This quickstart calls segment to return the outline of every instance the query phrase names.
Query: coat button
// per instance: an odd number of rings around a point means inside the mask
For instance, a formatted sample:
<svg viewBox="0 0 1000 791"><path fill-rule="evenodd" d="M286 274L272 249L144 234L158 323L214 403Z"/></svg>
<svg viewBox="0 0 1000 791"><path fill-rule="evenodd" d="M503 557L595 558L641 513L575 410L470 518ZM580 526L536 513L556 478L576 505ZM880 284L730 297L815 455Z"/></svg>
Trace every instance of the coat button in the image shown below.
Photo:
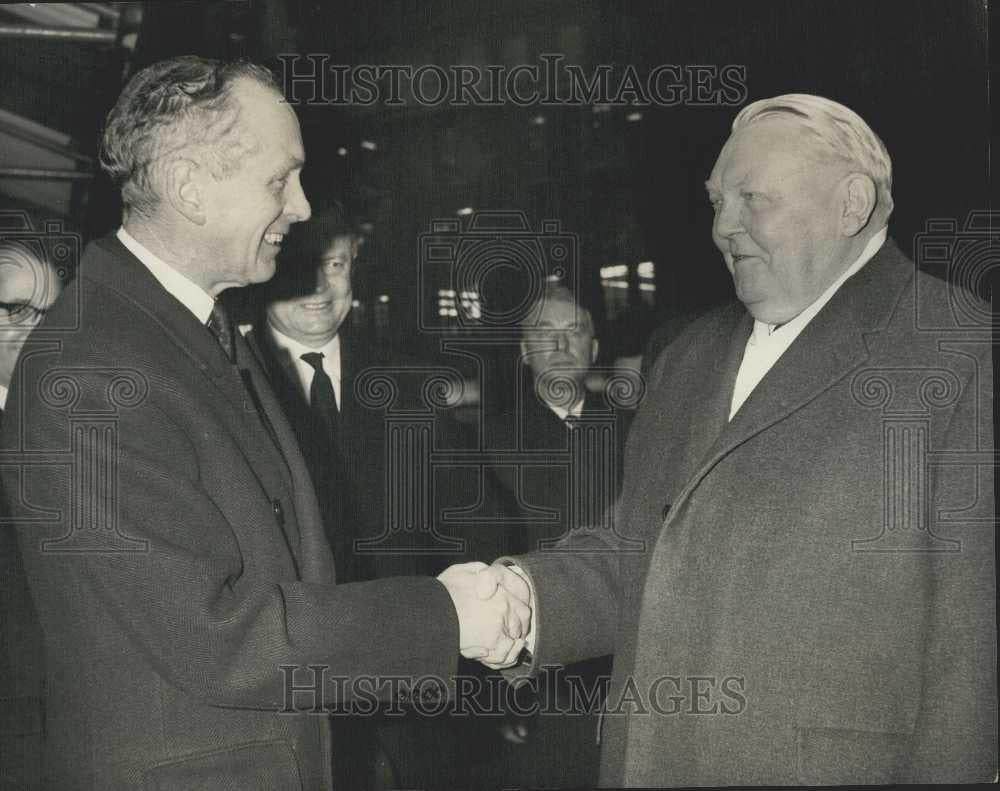
<svg viewBox="0 0 1000 791"><path fill-rule="evenodd" d="M281 503L279 499L274 499L272 502L273 511L278 522L280 526L284 526L284 518L283 509Z"/></svg>
<svg viewBox="0 0 1000 791"><path fill-rule="evenodd" d="M663 506L661 513L662 520L666 520L670 512L672 504L668 503Z"/></svg>

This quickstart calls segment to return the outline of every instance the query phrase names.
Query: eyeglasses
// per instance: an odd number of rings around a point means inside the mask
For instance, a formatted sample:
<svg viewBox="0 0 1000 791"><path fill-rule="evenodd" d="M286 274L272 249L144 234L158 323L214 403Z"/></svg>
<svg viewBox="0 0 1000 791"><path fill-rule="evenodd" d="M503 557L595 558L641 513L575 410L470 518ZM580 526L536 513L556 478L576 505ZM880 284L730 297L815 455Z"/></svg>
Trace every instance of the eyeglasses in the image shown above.
<svg viewBox="0 0 1000 791"><path fill-rule="evenodd" d="M45 315L46 311L29 304L23 303L14 303L0 302L0 320L7 319L4 323L18 325L24 325L33 326L39 323Z"/></svg>

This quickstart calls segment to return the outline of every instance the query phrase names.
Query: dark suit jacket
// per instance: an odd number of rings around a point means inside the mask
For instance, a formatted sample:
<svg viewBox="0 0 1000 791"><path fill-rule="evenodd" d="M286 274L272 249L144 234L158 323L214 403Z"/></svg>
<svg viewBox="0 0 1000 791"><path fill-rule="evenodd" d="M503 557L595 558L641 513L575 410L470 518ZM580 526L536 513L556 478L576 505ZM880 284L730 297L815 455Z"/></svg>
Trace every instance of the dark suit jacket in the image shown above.
<svg viewBox="0 0 1000 791"><path fill-rule="evenodd" d="M579 421L572 430L528 387L523 387L520 399L502 414L490 416L485 424L485 444L493 458L491 469L503 494L503 509L512 518L515 543L523 553L539 548L540 542L554 542L576 526L591 524L607 509L611 509L620 491L623 451L632 415L626 410L618 409L601 393L587 392ZM580 432L579 444L574 444L575 432Z"/></svg>
<svg viewBox="0 0 1000 791"><path fill-rule="evenodd" d="M335 584L333 557L321 527L316 499L294 437L247 345L237 337L238 370L228 362L214 338L113 236L88 246L79 276L46 318L58 322L78 295L82 314L80 329L66 334L60 351L26 360L15 376L4 433L5 447L18 446L20 426L26 451L41 452L40 464L6 472L6 492L24 494L16 503L21 548L45 635L49 771L53 788L263 789L330 788L330 747L327 717L283 713L289 678L280 667L327 666L330 674L346 677L454 673L457 623L448 593L435 579L402 578L376 584ZM309 683L312 674L300 669L295 684ZM309 695L299 708L320 702Z"/></svg>
<svg viewBox="0 0 1000 791"><path fill-rule="evenodd" d="M353 379L356 372L356 360L351 344L341 335L341 397L338 424L331 439L322 422L313 412L297 381L289 376L286 360L280 359L286 353L273 344L266 327L262 322L248 333L246 339L252 351L258 355L280 404L294 431L313 479L328 540L334 549L339 580L356 580L374 578L370 556L355 554L353 545L356 538L373 536L375 521L363 496L364 483L371 476L363 473L376 464L381 455L381 431L371 436L372 414L359 408L353 393ZM367 427L371 442L367 453L358 459L359 438L364 435L363 427ZM372 456L378 457L373 465Z"/></svg>
<svg viewBox="0 0 1000 791"><path fill-rule="evenodd" d="M40 754L44 731L44 655L40 625L27 583L13 527L6 523L0 526L0 751L4 755L3 771L0 775L0 788L7 788L5 781L13 788L35 788L40 768ZM6 508L0 503L0 512L6 521L8 516ZM0 425L4 413L0 409Z"/></svg>
<svg viewBox="0 0 1000 791"><path fill-rule="evenodd" d="M632 785L762 785L969 781L993 778L997 767L992 424L992 372L988 331L961 328L975 300L921 273L888 241L865 268L848 280L766 375L731 422L726 422L733 385L752 321L740 304L705 315L660 356L630 435L617 529L628 539L644 542L642 552L602 532L576 533L565 548L591 551L537 553L516 559L532 576L538 598L536 664L614 651L614 674L602 736L602 782ZM917 463L924 450L934 453L927 464Z"/></svg>
<svg viewBox="0 0 1000 791"><path fill-rule="evenodd" d="M528 387L522 387L520 399L503 414L491 416L486 425L486 444L495 457L491 470L505 496L501 502L512 523L513 540L520 553L551 544L573 530L582 519L584 525L612 507L620 491L623 449L632 413L614 408L603 393L587 392L580 417L571 429ZM611 672L611 657L603 656L580 662L543 680L535 697L521 693L520 710L524 712L553 700L564 717L547 710L527 723L528 743L518 749L519 761L512 761L503 777L504 785L590 787L596 782L598 765L597 722L598 694L589 705L582 701L605 683ZM530 379L530 369L523 368L521 373Z"/></svg>
<svg viewBox="0 0 1000 791"><path fill-rule="evenodd" d="M402 357L341 328L341 382L339 423L333 440L312 412L297 380L291 379L265 325L259 323L245 338L260 358L287 417L292 425L314 479L326 531L338 561L338 574L355 581L390 576L437 573L452 563L475 559L489 562L508 547L492 542L489 530L455 530L441 517L447 509L475 504L478 495L492 502L493 490L479 493L476 471L456 464L462 450L471 447L468 435L446 409L429 409L423 386L433 368L418 361ZM431 417L436 469L425 468L426 478L416 471L429 460L403 454L401 465L409 475L400 480L391 477L387 446L391 421L406 413ZM389 506L408 496L427 500L432 519L421 527L437 527L440 539L425 529L400 531L390 521ZM390 407L384 408L364 399L358 390L365 387L361 379L377 372L391 381L395 397ZM464 552L452 546L454 538L465 540ZM356 548L358 542L372 542L371 546Z"/></svg>

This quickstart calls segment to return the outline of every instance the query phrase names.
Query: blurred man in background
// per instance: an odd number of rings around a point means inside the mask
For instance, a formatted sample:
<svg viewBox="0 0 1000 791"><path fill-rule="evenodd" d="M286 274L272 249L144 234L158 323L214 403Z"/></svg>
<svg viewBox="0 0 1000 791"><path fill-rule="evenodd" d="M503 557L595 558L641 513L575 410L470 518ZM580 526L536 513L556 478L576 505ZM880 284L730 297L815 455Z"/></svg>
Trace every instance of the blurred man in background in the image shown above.
<svg viewBox="0 0 1000 791"><path fill-rule="evenodd" d="M619 491L624 444L632 412L615 406L606 396L608 383L591 372L600 351L591 314L567 287L551 282L523 313L520 372L525 378L509 410L486 421L486 440L494 459L492 471L504 495L503 502L521 552L529 552L550 545L581 524L593 524L611 509ZM504 726L508 741L521 746L504 749L515 756L503 781L527 785L589 786L597 781L598 760L596 698L594 710L588 711L574 701L572 685L587 694L606 683L612 669L609 656L580 662L542 680L556 691L540 689L536 697L521 692L518 705L523 710L551 698L567 713L561 716L552 711L528 718L512 717ZM534 454L537 460L512 463L505 452Z"/></svg>
<svg viewBox="0 0 1000 791"><path fill-rule="evenodd" d="M40 786L44 731L44 654L40 627L28 587L13 528L7 523L0 526L0 753L4 757L0 775L0 789L32 789ZM29 336L61 293L68 272L65 264L62 273L50 260L40 239L37 244L10 239L0 239L0 419L1 423L15 366ZM7 516L6 507L0 504L0 515Z"/></svg>
<svg viewBox="0 0 1000 791"><path fill-rule="evenodd" d="M491 560L505 546L490 541L486 530L460 536L467 544L463 553L437 545L429 529L393 531L388 516L390 501L427 501L435 506L432 523L444 527L439 518L445 509L475 503L478 491L471 468L440 468L425 476L416 465L428 462L406 451L390 464L390 423L383 411L365 403L358 386L365 374L376 374L391 383L396 399L394 407L422 414L422 385L430 367L395 352L349 321L359 264L360 234L343 209L331 204L291 231L280 254L277 275L258 290L259 316L246 339L261 360L284 411L293 426L315 484L328 540L334 549L338 581L359 581L410 574L432 574L459 560ZM467 757L460 753L461 730L467 732L471 724L451 722L447 717L333 717L336 742L347 747L356 760L339 767L341 785L355 789L442 785ZM464 430L444 409L434 413L434 448L439 457L447 449L469 446ZM389 471L404 472L404 480L390 480ZM405 492L405 486L425 486L428 490ZM480 673L479 665L470 665L461 672Z"/></svg>
<svg viewBox="0 0 1000 791"><path fill-rule="evenodd" d="M371 492L370 469L380 469L382 417L358 404L354 392L354 376L376 362L375 345L365 339L350 341L344 323L353 303L352 276L359 249L359 237L340 209L333 205L290 233L281 255L278 274L262 289L263 315L247 335L248 344L259 354L282 406L292 424L316 486L326 532L338 565L338 580L373 579L372 557L355 552L354 541L379 535L374 525L381 519L381 485Z"/></svg>

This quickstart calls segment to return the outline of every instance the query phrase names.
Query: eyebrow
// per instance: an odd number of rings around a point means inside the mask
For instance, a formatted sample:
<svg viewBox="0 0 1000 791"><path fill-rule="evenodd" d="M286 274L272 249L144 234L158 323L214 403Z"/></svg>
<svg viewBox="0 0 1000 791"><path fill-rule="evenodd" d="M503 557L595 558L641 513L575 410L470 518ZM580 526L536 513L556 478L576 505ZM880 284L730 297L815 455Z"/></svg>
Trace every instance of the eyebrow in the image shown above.
<svg viewBox="0 0 1000 791"><path fill-rule="evenodd" d="M304 159L296 157L289 157L276 172L276 176L280 176L285 175L297 169L301 169L305 163Z"/></svg>

